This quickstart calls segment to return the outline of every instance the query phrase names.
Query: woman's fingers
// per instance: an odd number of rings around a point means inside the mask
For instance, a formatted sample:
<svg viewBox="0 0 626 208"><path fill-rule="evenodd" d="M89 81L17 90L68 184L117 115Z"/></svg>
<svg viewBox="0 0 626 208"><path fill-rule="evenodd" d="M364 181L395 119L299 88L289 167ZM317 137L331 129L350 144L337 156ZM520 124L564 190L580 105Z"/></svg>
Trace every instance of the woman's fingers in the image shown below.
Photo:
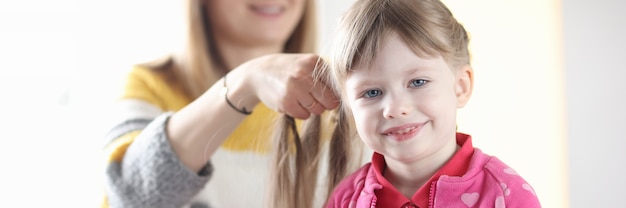
<svg viewBox="0 0 626 208"><path fill-rule="evenodd" d="M310 94L307 97L306 95L307 98L302 99L299 101L301 105L302 106L309 112L314 114L319 115L323 113L326 109L326 107L317 100Z"/></svg>
<svg viewBox="0 0 626 208"><path fill-rule="evenodd" d="M298 119L305 119L311 116L312 113L317 115L322 114L325 110L336 108L338 104L337 98L329 87L328 87L321 81L313 81L312 75L318 61L319 57L313 54L276 54L261 58L253 64L247 65L251 69L261 69L264 73L259 73L268 76L258 76L253 79L255 93L261 102L280 113L284 113Z"/></svg>
<svg viewBox="0 0 626 208"><path fill-rule="evenodd" d="M339 101L337 97L331 89L331 88L321 81L317 81L319 82L314 83L311 87L310 93L313 97L316 100L323 106L325 110L328 110L336 108L339 104Z"/></svg>
<svg viewBox="0 0 626 208"><path fill-rule="evenodd" d="M296 96L292 96L284 99L283 106L283 110L286 114L298 119L306 119L310 116L311 112L304 107Z"/></svg>
<svg viewBox="0 0 626 208"><path fill-rule="evenodd" d="M297 98L300 105L306 110L311 113L318 115L322 114L326 110L335 109L339 103L337 97L331 89L322 80L314 81L312 75L318 61L318 56L312 55L307 55L298 60L298 66L293 76L293 80L295 89L293 91Z"/></svg>
<svg viewBox="0 0 626 208"><path fill-rule="evenodd" d="M331 88L327 86L324 80L318 80L314 81L313 76L314 70L319 61L321 61L318 56L314 55L306 56L299 61L300 65L296 74L297 78L302 81L302 85L301 85L304 89L308 89L309 94L315 99L318 103L323 105L325 109L333 109L338 106L338 99Z"/></svg>

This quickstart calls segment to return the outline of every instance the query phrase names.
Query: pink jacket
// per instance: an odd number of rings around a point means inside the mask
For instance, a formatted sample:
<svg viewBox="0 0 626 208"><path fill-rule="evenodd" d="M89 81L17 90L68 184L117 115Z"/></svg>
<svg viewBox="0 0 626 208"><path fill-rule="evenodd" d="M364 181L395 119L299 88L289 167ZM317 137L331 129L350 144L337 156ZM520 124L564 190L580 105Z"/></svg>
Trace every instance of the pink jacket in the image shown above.
<svg viewBox="0 0 626 208"><path fill-rule="evenodd" d="M443 175L436 181L436 185L431 187L429 208L447 207L479 207L512 208L516 207L525 208L541 207L534 191L530 185L512 169L495 157L487 155L475 148L467 171L462 177L454 177ZM338 207L343 208L375 208L377 200L376 191L383 187L378 182L371 163L368 163L342 181L334 190L327 203L327 207L332 208Z"/></svg>

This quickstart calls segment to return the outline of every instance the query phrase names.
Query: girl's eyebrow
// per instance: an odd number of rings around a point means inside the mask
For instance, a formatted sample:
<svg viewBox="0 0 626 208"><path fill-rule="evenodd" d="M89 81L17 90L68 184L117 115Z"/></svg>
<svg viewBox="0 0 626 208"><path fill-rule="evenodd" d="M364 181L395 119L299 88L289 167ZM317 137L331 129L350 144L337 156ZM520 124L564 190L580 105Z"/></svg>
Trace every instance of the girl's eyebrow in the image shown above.
<svg viewBox="0 0 626 208"><path fill-rule="evenodd" d="M412 75L420 73L422 73L426 72L431 71L431 67L429 67L423 64L420 64L420 65L412 67L406 69L403 74L406 75Z"/></svg>
<svg viewBox="0 0 626 208"><path fill-rule="evenodd" d="M362 86L366 86L373 85L375 80L371 79L360 79L362 80L355 81L353 86L351 88L355 90L359 90L360 89L364 87ZM370 76L369 76L367 77L372 77Z"/></svg>
<svg viewBox="0 0 626 208"><path fill-rule="evenodd" d="M375 85L378 80L375 75L371 74L371 71L369 71L364 74L360 74L357 80L353 80L352 83L353 84L347 85L344 87L347 89L351 89L356 91L360 90L366 86Z"/></svg>

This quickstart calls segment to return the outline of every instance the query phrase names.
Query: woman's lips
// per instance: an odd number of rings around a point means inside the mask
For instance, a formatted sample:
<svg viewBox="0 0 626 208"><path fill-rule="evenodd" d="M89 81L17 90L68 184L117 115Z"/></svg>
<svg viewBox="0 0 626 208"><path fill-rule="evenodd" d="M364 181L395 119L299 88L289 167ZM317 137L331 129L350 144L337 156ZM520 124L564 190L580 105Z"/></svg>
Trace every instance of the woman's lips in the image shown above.
<svg viewBox="0 0 626 208"><path fill-rule="evenodd" d="M284 12L284 8L282 6L276 5L252 5L251 8L252 11L256 14L260 16L269 17L275 17L279 16Z"/></svg>

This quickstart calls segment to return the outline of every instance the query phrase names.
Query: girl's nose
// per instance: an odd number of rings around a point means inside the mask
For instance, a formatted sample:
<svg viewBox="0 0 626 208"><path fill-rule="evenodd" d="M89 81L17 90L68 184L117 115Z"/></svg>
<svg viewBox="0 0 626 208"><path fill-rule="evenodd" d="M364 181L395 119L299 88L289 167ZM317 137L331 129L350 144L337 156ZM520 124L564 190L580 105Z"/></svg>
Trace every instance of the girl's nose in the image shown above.
<svg viewBox="0 0 626 208"><path fill-rule="evenodd" d="M398 98L398 97L389 96L389 99L387 103L383 112L383 114L384 118L389 119L398 118L403 116L407 116L410 112L411 108L410 101L409 103L407 99Z"/></svg>

